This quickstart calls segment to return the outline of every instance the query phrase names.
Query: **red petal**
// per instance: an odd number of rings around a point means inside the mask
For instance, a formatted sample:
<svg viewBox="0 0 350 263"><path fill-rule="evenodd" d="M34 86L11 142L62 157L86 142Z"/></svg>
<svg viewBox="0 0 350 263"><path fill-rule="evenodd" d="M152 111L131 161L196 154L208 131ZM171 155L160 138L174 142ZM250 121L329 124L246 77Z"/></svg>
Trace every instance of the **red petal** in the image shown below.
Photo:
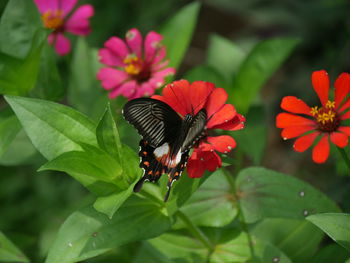
<svg viewBox="0 0 350 263"><path fill-rule="evenodd" d="M204 166L200 164L203 163L199 160L194 159L191 157L188 161L187 168L188 176L191 178L200 178L203 174L205 170Z"/></svg>
<svg viewBox="0 0 350 263"><path fill-rule="evenodd" d="M231 120L230 120L227 122L217 125L211 128L214 129L220 129L233 131L234 130L240 130L244 128L245 117L239 114L235 114L237 115Z"/></svg>
<svg viewBox="0 0 350 263"><path fill-rule="evenodd" d="M294 138L299 136L305 133L314 129L314 127L312 126L290 126L292 127L287 127L282 130L281 135L281 136L284 140Z"/></svg>
<svg viewBox="0 0 350 263"><path fill-rule="evenodd" d="M328 74L325 70L321 70L319 71L314 71L312 74L312 83L313 87L319 98L323 106L325 106L328 100L329 94L329 79Z"/></svg>
<svg viewBox="0 0 350 263"><path fill-rule="evenodd" d="M223 107L228 97L227 92L222 88L217 88L213 90L213 91L210 95L207 102L205 107L207 111L208 118L209 118L219 110Z"/></svg>
<svg viewBox="0 0 350 263"><path fill-rule="evenodd" d="M308 134L301 137L300 137L295 141L293 146L295 151L299 152L303 152L309 148L313 143L316 138L320 133L321 132L315 132Z"/></svg>
<svg viewBox="0 0 350 263"><path fill-rule="evenodd" d="M330 136L331 142L335 144L337 146L341 148L344 148L348 143L348 136L346 134L339 132L332 132Z"/></svg>
<svg viewBox="0 0 350 263"><path fill-rule="evenodd" d="M334 86L335 84L335 108L339 108L338 107L341 103L345 97L346 97L350 90L350 74L346 73L342 73L336 80Z"/></svg>
<svg viewBox="0 0 350 263"><path fill-rule="evenodd" d="M344 133L349 136L350 136L350 127L344 126L342 126L338 128L338 131L340 131Z"/></svg>
<svg viewBox="0 0 350 263"><path fill-rule="evenodd" d="M187 169L190 178L197 178L202 176L205 170L211 171L212 172L216 170L217 168L221 167L221 159L215 152L207 151L203 151L198 148L194 150L194 151L188 162Z"/></svg>
<svg viewBox="0 0 350 263"><path fill-rule="evenodd" d="M211 119L209 120L207 124L207 128L211 129L212 128L215 126L222 124L226 122L227 123L234 118L237 113L233 105L229 104L225 104L217 113L213 115Z"/></svg>
<svg viewBox="0 0 350 263"><path fill-rule="evenodd" d="M328 134L325 134L313 149L312 156L313 161L317 163L321 163L325 162L328 158L330 150L330 147L328 139Z"/></svg>
<svg viewBox="0 0 350 263"><path fill-rule="evenodd" d="M310 114L311 108L303 101L293 96L287 96L283 98L281 104L281 108L292 113L300 114L304 114L312 116L311 112Z"/></svg>
<svg viewBox="0 0 350 263"><path fill-rule="evenodd" d="M280 128L284 128L294 126L314 126L315 124L316 123L312 120L305 118L304 117L288 113L281 113L277 115L276 120L276 127Z"/></svg>
<svg viewBox="0 0 350 263"><path fill-rule="evenodd" d="M220 152L225 153L229 152L234 148L236 147L236 143L234 139L230 136L226 135L221 135L223 136L209 137L208 136L207 141L212 145L215 150Z"/></svg>
<svg viewBox="0 0 350 263"><path fill-rule="evenodd" d="M214 89L215 87L213 83L202 81L196 81L191 84L190 91L190 97L192 114L197 114L198 111L204 108L204 106L208 100L209 96Z"/></svg>
<svg viewBox="0 0 350 263"><path fill-rule="evenodd" d="M160 100L166 103L183 116L184 116L189 113L191 114L192 112L192 108L191 106L189 96L190 98L190 85L188 81L186 80L178 80L180 81L175 81L172 83L166 86L163 90L163 95L161 96L158 95L152 96L152 98Z"/></svg>
<svg viewBox="0 0 350 263"><path fill-rule="evenodd" d="M340 114L340 119L343 120L349 119L350 117L350 111L347 111L347 112L341 115Z"/></svg>
<svg viewBox="0 0 350 263"><path fill-rule="evenodd" d="M349 108L350 106L350 98L348 98L343 104L338 111L339 112L341 112Z"/></svg>

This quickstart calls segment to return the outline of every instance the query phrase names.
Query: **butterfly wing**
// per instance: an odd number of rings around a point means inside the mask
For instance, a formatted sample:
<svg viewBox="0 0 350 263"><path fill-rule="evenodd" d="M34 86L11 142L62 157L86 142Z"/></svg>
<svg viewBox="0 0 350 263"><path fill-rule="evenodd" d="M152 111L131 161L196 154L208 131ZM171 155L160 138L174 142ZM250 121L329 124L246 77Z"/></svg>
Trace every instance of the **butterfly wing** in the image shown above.
<svg viewBox="0 0 350 263"><path fill-rule="evenodd" d="M182 152L189 150L196 142L205 136L206 132L206 128L205 128L207 120L207 114L205 109L201 109L193 118L190 126L184 141L183 142L181 148Z"/></svg>
<svg viewBox="0 0 350 263"><path fill-rule="evenodd" d="M166 142L171 142L176 139L180 130L182 119L169 105L161 101L149 98L140 98L129 101L123 108L123 114L126 120L130 122L138 131L145 141L149 142L149 145L155 148Z"/></svg>

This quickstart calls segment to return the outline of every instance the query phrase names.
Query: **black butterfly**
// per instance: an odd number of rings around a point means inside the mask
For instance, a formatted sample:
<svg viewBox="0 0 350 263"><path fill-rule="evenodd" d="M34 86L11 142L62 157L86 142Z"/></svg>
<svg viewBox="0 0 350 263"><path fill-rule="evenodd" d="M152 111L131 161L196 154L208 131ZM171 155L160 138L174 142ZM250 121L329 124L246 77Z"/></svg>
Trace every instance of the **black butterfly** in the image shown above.
<svg viewBox="0 0 350 263"><path fill-rule="evenodd" d="M156 182L162 174L168 174L168 190L165 196L164 201L168 200L172 183L180 177L182 172L186 166L190 150L195 143L205 136L206 132L207 113L205 109L201 109L196 115L188 114L183 118L179 115L167 104L159 100L148 98L139 98L130 101L123 107L123 114L126 120L130 122L138 131L142 138L140 142L140 150L139 154L141 158L140 167L144 169L144 173L142 177L136 184L134 188L134 192L140 191L144 181Z"/></svg>

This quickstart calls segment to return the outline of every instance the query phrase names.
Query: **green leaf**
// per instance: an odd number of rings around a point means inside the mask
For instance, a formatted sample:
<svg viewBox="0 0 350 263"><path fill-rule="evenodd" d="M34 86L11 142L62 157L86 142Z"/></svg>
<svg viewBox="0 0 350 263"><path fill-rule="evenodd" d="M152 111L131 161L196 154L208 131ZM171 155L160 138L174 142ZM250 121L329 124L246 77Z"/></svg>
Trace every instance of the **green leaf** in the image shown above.
<svg viewBox="0 0 350 263"><path fill-rule="evenodd" d="M268 217L272 217L298 219L303 219L309 215L324 212L338 212L339 210L336 204L325 195L307 183L293 177L262 168L253 167L245 169L240 172L236 182L237 193L240 198L241 207L246 220L249 223Z"/></svg>
<svg viewBox="0 0 350 263"><path fill-rule="evenodd" d="M198 226L219 227L229 224L234 219L237 214L237 211L234 202L234 197L231 192L231 188L225 176L220 169L209 177L197 190L180 209L194 224ZM186 227L181 220L178 220L173 227L174 229Z"/></svg>
<svg viewBox="0 0 350 263"><path fill-rule="evenodd" d="M76 175L80 178L91 177L97 180L115 184L117 186L121 189L126 189L129 185L129 184L122 175L122 169L120 163L114 159L108 154L99 148L87 145L84 145L84 151L73 151L64 153L55 158L44 165L38 171L52 170L61 171L70 174L74 177ZM85 186L92 180L87 178L82 182Z"/></svg>
<svg viewBox="0 0 350 263"><path fill-rule="evenodd" d="M344 263L350 257L350 253L342 247L337 244L334 243L320 249L311 260L307 261L304 262L307 263L326 263L330 262L335 263Z"/></svg>
<svg viewBox="0 0 350 263"><path fill-rule="evenodd" d="M170 228L170 222L168 217L164 215L158 206L146 199L132 196L117 212L111 220L91 207L85 208L73 213L64 223L60 229L57 237L49 251L46 263L56 263L54 262L64 263L81 261L98 255L118 246L132 242L151 238L157 236L166 231Z"/></svg>
<svg viewBox="0 0 350 263"><path fill-rule="evenodd" d="M274 246L268 243L262 241L256 238L252 239L254 246L254 258L251 257L251 251L249 245L247 234L243 232L240 235L231 240L227 242L222 244L218 244L215 249L210 258L210 262L215 263L245 262L264 263L268 262L291 263L290 259Z"/></svg>
<svg viewBox="0 0 350 263"><path fill-rule="evenodd" d="M175 15L162 26L159 32L163 35L164 38L163 43L166 47L167 57L169 60L169 66L177 68L179 67L187 49L191 41L193 32L195 28L200 7L200 3L194 2L189 4L176 13Z"/></svg>
<svg viewBox="0 0 350 263"><path fill-rule="evenodd" d="M97 140L100 148L107 152L112 156L118 160L120 159L121 144L118 131L112 113L110 106L110 104L108 104L108 105L103 116L98 124L96 131Z"/></svg>
<svg viewBox="0 0 350 263"><path fill-rule="evenodd" d="M98 59L98 53L97 49L90 49L85 38L79 38L73 51L73 56L70 69L70 74L68 90L68 100L70 104L75 106L80 111L87 115L97 119L102 115L102 111L108 100L106 93L100 84L96 77L97 72L100 66Z"/></svg>
<svg viewBox="0 0 350 263"><path fill-rule="evenodd" d="M238 111L243 114L247 112L251 104L264 84L287 58L299 42L299 39L291 38L277 38L264 41L257 44L242 63L234 80L233 88L229 92L229 102L235 105Z"/></svg>
<svg viewBox="0 0 350 263"><path fill-rule="evenodd" d="M323 214L318 214L307 217L307 221L308 220L317 226L322 230L336 242L345 248L350 252L350 214L334 213L325 213Z"/></svg>
<svg viewBox="0 0 350 263"><path fill-rule="evenodd" d="M255 236L274 245L282 251L294 262L309 262L314 255L320 244L324 236L324 234L316 227L306 220L301 220L274 218L268 218L253 226L252 230L250 232Z"/></svg>
<svg viewBox="0 0 350 263"><path fill-rule="evenodd" d="M5 60L8 63L2 64L3 67L0 72L0 94L17 95L24 95L34 88L35 86L39 71L40 59L43 46L45 40L43 39L46 35L42 31L38 31L33 38L32 46L26 58L22 60L17 59L7 56ZM1 54L2 58L7 55Z"/></svg>
<svg viewBox="0 0 350 263"><path fill-rule="evenodd" d="M239 148L243 150L245 154L251 158L254 165L260 165L264 152L266 146L267 138L267 129L265 111L262 106L254 106L250 108L250 109L246 117L246 121L244 129L236 131L233 133L231 133L236 140L239 144Z"/></svg>
<svg viewBox="0 0 350 263"><path fill-rule="evenodd" d="M66 106L59 104L43 100L20 97L9 96L5 96L5 98L14 111L33 144L46 159L50 160L66 152L73 151L82 151L81 143L85 143L97 146L97 143L95 135L95 124L85 116L78 112Z"/></svg>
<svg viewBox="0 0 350 263"><path fill-rule="evenodd" d="M29 262L28 258L3 234L0 230L0 262Z"/></svg>
<svg viewBox="0 0 350 263"><path fill-rule="evenodd" d="M0 112L0 156L2 156L7 150L11 143L15 138L18 133L21 129L21 126L17 118L14 114L10 108L7 108Z"/></svg>
<svg viewBox="0 0 350 263"><path fill-rule="evenodd" d="M228 85L225 81L224 77L219 74L215 69L209 66L201 65L194 68L193 68L185 74L184 79L188 80L190 82L198 81L199 80L211 82L215 84L218 87L226 88Z"/></svg>
<svg viewBox="0 0 350 263"><path fill-rule="evenodd" d="M1 17L0 24L0 50L10 55L21 58L24 58L29 51L31 46L32 40L34 33L41 25L40 17L37 9L34 4L34 1L20 0L9 0L7 5Z"/></svg>
<svg viewBox="0 0 350 263"><path fill-rule="evenodd" d="M207 64L215 69L225 77L227 81L232 80L232 79L246 55L236 44L231 41L213 33L210 37L207 58Z"/></svg>
<svg viewBox="0 0 350 263"><path fill-rule="evenodd" d="M36 86L30 93L32 97L51 100L56 101L60 99L64 96L64 91L63 84L60 77L57 66L56 61L56 55L52 46L50 46L45 40L45 44L43 48L40 63L40 68L39 72L38 79Z"/></svg>
<svg viewBox="0 0 350 263"><path fill-rule="evenodd" d="M150 245L148 242L143 242L142 246L141 247L138 251L132 262L133 263L155 263L153 262L162 263L173 263L173 261L172 261L163 254Z"/></svg>

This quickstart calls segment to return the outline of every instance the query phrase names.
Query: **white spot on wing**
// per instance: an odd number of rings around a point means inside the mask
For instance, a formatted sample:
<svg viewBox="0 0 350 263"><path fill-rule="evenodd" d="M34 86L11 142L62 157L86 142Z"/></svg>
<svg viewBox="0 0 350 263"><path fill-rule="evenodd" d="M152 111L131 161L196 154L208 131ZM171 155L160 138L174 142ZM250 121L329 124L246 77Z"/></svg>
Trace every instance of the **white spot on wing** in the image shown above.
<svg viewBox="0 0 350 263"><path fill-rule="evenodd" d="M154 150L154 155L158 158L163 157L161 156L168 154L169 152L169 148L170 150L168 143L164 143L164 144L158 147Z"/></svg>

